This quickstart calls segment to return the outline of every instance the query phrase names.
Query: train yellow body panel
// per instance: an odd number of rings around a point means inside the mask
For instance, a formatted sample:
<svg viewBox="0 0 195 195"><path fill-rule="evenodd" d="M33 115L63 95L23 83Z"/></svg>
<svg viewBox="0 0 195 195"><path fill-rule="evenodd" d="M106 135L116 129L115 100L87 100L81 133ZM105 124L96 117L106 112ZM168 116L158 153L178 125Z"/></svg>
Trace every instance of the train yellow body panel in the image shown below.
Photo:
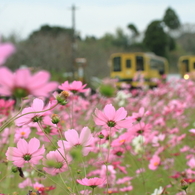
<svg viewBox="0 0 195 195"><path fill-rule="evenodd" d="M183 78L187 80L189 79L194 80L195 80L195 55L184 55L186 56L181 56L178 61L178 67L180 72L181 78Z"/></svg>
<svg viewBox="0 0 195 195"><path fill-rule="evenodd" d="M166 59L162 57L157 56L153 54L149 53L137 52L133 52L135 53L115 53L111 55L110 60L110 74L111 78L119 79L118 80L118 86L120 87L122 83L128 83L133 87L138 87L141 85L146 85L150 87L156 86L157 85L157 81L165 79L168 72L168 63Z"/></svg>

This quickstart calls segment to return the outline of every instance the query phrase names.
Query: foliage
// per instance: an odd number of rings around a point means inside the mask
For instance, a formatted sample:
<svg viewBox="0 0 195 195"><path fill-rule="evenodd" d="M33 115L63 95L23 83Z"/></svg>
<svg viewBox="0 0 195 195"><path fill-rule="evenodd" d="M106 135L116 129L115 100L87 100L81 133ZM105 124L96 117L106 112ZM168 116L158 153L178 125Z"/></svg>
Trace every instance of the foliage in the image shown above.
<svg viewBox="0 0 195 195"><path fill-rule="evenodd" d="M121 28L117 28L116 30L116 34L114 38L113 44L118 47L120 47L126 49L128 45L128 38L124 33L124 32Z"/></svg>
<svg viewBox="0 0 195 195"><path fill-rule="evenodd" d="M165 58L166 54L167 40L167 35L164 31L162 24L162 21L156 20L154 21L152 21L148 26L145 32L145 36L143 42L148 49L156 54L160 56L164 56Z"/></svg>
<svg viewBox="0 0 195 195"><path fill-rule="evenodd" d="M176 49L176 42L174 38L168 35L166 36L168 36L167 40L168 38L169 50L170 51L172 51Z"/></svg>
<svg viewBox="0 0 195 195"><path fill-rule="evenodd" d="M110 98L108 97L113 97L115 94L115 88L112 86L108 84L102 84L101 86L100 84L99 91L99 92L101 95Z"/></svg>
<svg viewBox="0 0 195 195"><path fill-rule="evenodd" d="M185 53L190 55L194 55L195 54L194 50L195 52L195 33L193 33L187 32L189 33L184 33L179 37L178 37L177 41L179 45L181 45Z"/></svg>
<svg viewBox="0 0 195 195"><path fill-rule="evenodd" d="M67 34L71 37L73 33L72 29L68 28L60 27L56 26L52 27L48 25L43 25L45 26L41 26L39 30L33 32L29 37L29 39L35 38L40 35L49 36L47 35L54 37L56 37L60 35L60 34L64 34L68 35Z"/></svg>
<svg viewBox="0 0 195 195"><path fill-rule="evenodd" d="M138 36L139 34L139 32L134 24L128 24L127 28L131 30L133 34L133 36Z"/></svg>
<svg viewBox="0 0 195 195"><path fill-rule="evenodd" d="M172 30L178 29L180 26L181 25L179 19L177 15L173 9L169 7L165 12L163 19L164 22L166 26Z"/></svg>

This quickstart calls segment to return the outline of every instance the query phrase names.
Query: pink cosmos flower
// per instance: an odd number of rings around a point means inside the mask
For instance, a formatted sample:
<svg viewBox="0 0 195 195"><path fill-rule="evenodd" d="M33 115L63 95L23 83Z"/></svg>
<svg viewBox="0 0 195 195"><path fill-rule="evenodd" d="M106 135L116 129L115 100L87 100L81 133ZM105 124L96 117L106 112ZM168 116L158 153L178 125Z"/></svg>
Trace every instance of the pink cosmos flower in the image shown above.
<svg viewBox="0 0 195 195"><path fill-rule="evenodd" d="M194 157L190 159L187 163L187 164L191 169L195 168L195 158Z"/></svg>
<svg viewBox="0 0 195 195"><path fill-rule="evenodd" d="M195 133L195 129L190 129L189 132L193 133L194 135Z"/></svg>
<svg viewBox="0 0 195 195"><path fill-rule="evenodd" d="M139 168L141 169L137 169L136 172L137 176L142 173L146 171L145 170L144 168Z"/></svg>
<svg viewBox="0 0 195 195"><path fill-rule="evenodd" d="M121 184L126 183L133 179L133 177L125 176L127 177L124 177L120 179L117 180L116 184Z"/></svg>
<svg viewBox="0 0 195 195"><path fill-rule="evenodd" d="M26 68L24 69L17 69L15 73L11 72L8 68L4 67L3 67L1 68L0 69L0 94L5 96L9 96L24 97L28 95L34 95L32 96L42 97L40 96L46 97L48 96L50 92L54 91L57 87L58 84L55 82L49 82L50 75L49 72L45 71L40 71L33 75L31 74L30 70Z"/></svg>
<svg viewBox="0 0 195 195"><path fill-rule="evenodd" d="M87 84L85 84L83 85L81 81L73 81L73 82L69 84L69 83L70 82L66 81L62 84L58 87L58 88L65 91L69 91L74 92L72 93L78 92L82 93L88 91L88 89L84 89Z"/></svg>
<svg viewBox="0 0 195 195"><path fill-rule="evenodd" d="M108 104L104 107L103 111L99 111L96 107L94 120L97 126L98 125L105 127L103 128L112 128L112 130L115 130L123 128L127 128L131 126L132 124L132 119L125 119L127 115L127 111L122 107L120 108L116 111L112 104Z"/></svg>
<svg viewBox="0 0 195 195"><path fill-rule="evenodd" d="M120 136L112 141L111 146L114 147L120 146L124 144L126 144L132 141L134 137L133 136L133 135L127 132L120 135Z"/></svg>
<svg viewBox="0 0 195 195"><path fill-rule="evenodd" d="M85 127L81 130L80 137L77 131L73 129L70 129L64 133L65 137L67 141L61 141L63 140L58 141L58 145L61 149L70 150L72 147L80 145L83 147L83 155L86 156L87 156L90 151L92 150L90 146L94 141L94 139L89 128L87 127Z"/></svg>
<svg viewBox="0 0 195 195"><path fill-rule="evenodd" d="M28 178L23 181L24 182L19 183L18 187L20 188L31 187L33 186L32 182L30 178Z"/></svg>
<svg viewBox="0 0 195 195"><path fill-rule="evenodd" d="M126 183L132 180L133 178L134 177L130 177L126 176L127 177L124 177L120 179L117 180L116 184L121 184Z"/></svg>
<svg viewBox="0 0 195 195"><path fill-rule="evenodd" d="M43 170L49 174L54 175L59 174L57 173L61 173L67 170L68 165L66 164L69 163L71 161L71 157L70 159L69 155L64 155L64 157L62 156L64 153L62 149L59 154L59 151L51 151L47 154L46 159L43 160L43 163L45 167L43 167Z"/></svg>
<svg viewBox="0 0 195 195"><path fill-rule="evenodd" d="M14 136L14 141L16 142L21 138L25 138L26 140L29 136L31 132L31 129L28 127L24 127L20 128L17 128Z"/></svg>
<svg viewBox="0 0 195 195"><path fill-rule="evenodd" d="M155 170L156 170L160 164L160 160L161 161L159 156L155 155L154 155L150 161L150 163L148 167L150 168L148 169Z"/></svg>
<svg viewBox="0 0 195 195"><path fill-rule="evenodd" d="M0 65L4 64L5 63L7 58L15 52L15 48L13 44L9 43L1 43L0 46Z"/></svg>
<svg viewBox="0 0 195 195"><path fill-rule="evenodd" d="M183 146L180 150L180 152L185 152L190 150L190 147L188 146Z"/></svg>
<svg viewBox="0 0 195 195"><path fill-rule="evenodd" d="M35 190L40 190L38 189L44 187L44 185L40 183L36 182L33 184L32 185Z"/></svg>
<svg viewBox="0 0 195 195"><path fill-rule="evenodd" d="M120 188L121 193L122 192L127 192L133 190L133 186L129 185L131 186Z"/></svg>
<svg viewBox="0 0 195 195"><path fill-rule="evenodd" d="M10 128L6 128L2 131L4 132L1 132L0 141L0 147L8 143L9 141L9 137L11 133Z"/></svg>
<svg viewBox="0 0 195 195"><path fill-rule="evenodd" d="M77 182L82 185L92 187L90 188L94 188L100 185L103 185L105 183L105 179L100 178L96 177L92 178L87 179L89 178L84 178L80 180L81 179L77 179Z"/></svg>
<svg viewBox="0 0 195 195"><path fill-rule="evenodd" d="M149 114L149 113L147 110L145 113L145 109L146 108L142 107L140 108L138 113L132 113L132 118L139 122L144 116Z"/></svg>
<svg viewBox="0 0 195 195"><path fill-rule="evenodd" d="M121 166L120 164L122 163L119 161L114 161L116 162L112 162L112 164L115 170L119 169L120 171L121 172L125 174L127 174L127 171L125 166Z"/></svg>
<svg viewBox="0 0 195 195"><path fill-rule="evenodd" d="M101 167L100 173L100 177L102 178L106 178L106 180L109 186L113 186L115 183L116 177L116 173L115 169L113 165L107 165L109 166L103 165Z"/></svg>
<svg viewBox="0 0 195 195"><path fill-rule="evenodd" d="M149 134L150 132L151 134L151 124L146 124L143 122L138 122L140 123L136 124L128 129L129 130L128 132L133 135L135 136L139 136L140 135L145 136Z"/></svg>
<svg viewBox="0 0 195 195"><path fill-rule="evenodd" d="M40 121L42 117L50 113L49 111L45 112L36 113L37 112L46 110L50 108L50 103L46 106L44 106L44 101L38 98L35 98L32 103L31 107L28 107L23 109L22 114L20 115L21 117L15 120L16 125L19 126L27 125L31 123ZM21 115L22 115L25 114L27 115L21 116ZM32 112L36 112L35 113L31 113ZM30 113L30 114L28 114L26 113Z"/></svg>
<svg viewBox="0 0 195 195"><path fill-rule="evenodd" d="M13 161L13 164L18 167L23 167L25 163L30 163L31 165L35 165L39 163L40 159L42 159L45 151L45 149L43 145L40 149L40 142L37 138L33 138L27 143L24 139L20 139L17 144L17 148L15 147L9 147L6 153L6 156L9 161Z"/></svg>
<svg viewBox="0 0 195 195"><path fill-rule="evenodd" d="M152 145L155 147L159 147L160 146L159 142L164 140L166 135L164 134L160 134L156 136L153 136L152 141Z"/></svg>
<svg viewBox="0 0 195 195"><path fill-rule="evenodd" d="M81 193L79 194L86 195L90 195L91 194L91 190L83 190L79 192Z"/></svg>

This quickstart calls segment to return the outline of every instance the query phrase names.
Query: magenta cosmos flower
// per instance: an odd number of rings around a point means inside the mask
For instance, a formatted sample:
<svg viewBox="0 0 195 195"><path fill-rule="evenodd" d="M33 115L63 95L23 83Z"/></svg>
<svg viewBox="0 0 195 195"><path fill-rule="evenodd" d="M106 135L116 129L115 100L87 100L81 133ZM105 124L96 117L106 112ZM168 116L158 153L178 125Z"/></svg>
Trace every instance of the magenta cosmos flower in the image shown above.
<svg viewBox="0 0 195 195"><path fill-rule="evenodd" d="M84 178L80 180L78 178L77 181L78 183L85 186L90 186L88 187L94 188L98 186L99 185L103 185L105 183L105 179L100 178L96 177L92 178L87 179L89 178Z"/></svg>
<svg viewBox="0 0 195 195"><path fill-rule="evenodd" d="M6 96L11 96L20 97L18 98L24 97L28 95L39 96L47 97L48 96L50 92L54 91L57 87L58 86L57 82L49 82L50 75L49 72L45 71L40 71L32 75L29 69L28 68L22 69L18 69L15 73L11 72L8 68L4 67L3 67L1 68L0 69L0 94Z"/></svg>
<svg viewBox="0 0 195 195"><path fill-rule="evenodd" d="M94 120L97 126L98 125L105 127L103 128L111 128L116 130L119 129L123 128L127 128L131 126L132 126L132 119L130 118L126 119L127 113L127 111L122 107L120 108L116 111L112 104L108 104L104 107L103 111L99 111L96 107Z"/></svg>
<svg viewBox="0 0 195 195"><path fill-rule="evenodd" d="M0 46L0 65L4 64L7 58L15 52L15 48L13 44L9 43L1 43Z"/></svg>
<svg viewBox="0 0 195 195"><path fill-rule="evenodd" d="M66 81L58 87L60 89L66 91L70 91L74 93L78 92L83 93L81 92L85 92L89 89L84 89L87 84L85 84L83 85L81 81L73 81L73 82L69 84L69 83L70 82Z"/></svg>
<svg viewBox="0 0 195 195"><path fill-rule="evenodd" d="M17 144L17 148L15 147L9 147L6 153L6 156L9 161L13 161L13 164L18 167L23 167L25 163L30 163L31 165L35 165L39 163L39 162L43 157L45 150L44 146L43 145L40 149L40 142L37 138L33 138L27 143L24 139L20 139Z"/></svg>

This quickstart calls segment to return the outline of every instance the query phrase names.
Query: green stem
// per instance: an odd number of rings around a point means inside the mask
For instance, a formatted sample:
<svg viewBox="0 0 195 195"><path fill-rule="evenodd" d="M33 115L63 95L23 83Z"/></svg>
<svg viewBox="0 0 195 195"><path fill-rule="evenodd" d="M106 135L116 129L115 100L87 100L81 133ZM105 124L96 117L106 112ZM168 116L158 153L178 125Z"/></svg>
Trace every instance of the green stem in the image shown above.
<svg viewBox="0 0 195 195"><path fill-rule="evenodd" d="M56 149L65 161L67 165L68 169L69 170L72 177L73 178L75 179L73 175L72 171L70 167L67 158L66 160L66 155L65 146L64 148L64 152L65 156L62 154L58 148ZM54 147L56 147L56 146L50 138L44 131L43 126L42 128L41 122L38 122L38 124L41 129L45 135L47 137ZM74 192L71 192L69 188L67 186L64 180L62 178L60 173L60 177L63 183L68 190L72 193ZM78 192L78 189L77 190Z"/></svg>
<svg viewBox="0 0 195 195"><path fill-rule="evenodd" d="M4 130L11 122L21 117L29 114L40 113L48 111L52 109L58 105L58 103L56 104L50 108L46 110L39 111L35 112L30 112L23 114L19 116L18 115L21 111L21 110L13 117L3 124L0 128L0 132Z"/></svg>
<svg viewBox="0 0 195 195"><path fill-rule="evenodd" d="M33 169L37 172L42 173L40 174L44 174L45 178L46 177L57 185L64 190L64 187L62 186L50 177L48 177L48 175L43 172L39 171L39 170L34 168L33 166L32 169Z"/></svg>
<svg viewBox="0 0 195 195"><path fill-rule="evenodd" d="M76 187L77 192L78 191L77 184L76 186L75 183L75 179L76 180L73 174L73 172L70 165L67 163L68 169L69 170L72 177L72 184L74 187L74 184ZM65 156L66 159L66 152L64 143L62 142L64 152ZM60 133L60 138L63 139L62 133L58 128L59 135ZM64 158L60 151L58 149L58 151L63 158Z"/></svg>
<svg viewBox="0 0 195 195"><path fill-rule="evenodd" d="M94 195L95 188L92 188L92 195Z"/></svg>
<svg viewBox="0 0 195 195"><path fill-rule="evenodd" d="M52 140L50 138L45 132L43 128L41 123L39 121L38 124L41 129L45 135L55 148L56 147L56 143L55 145ZM68 167L68 161L67 160L59 150L57 147L57 150L65 161ZM64 151L64 153L65 153L65 152Z"/></svg>
<svg viewBox="0 0 195 195"><path fill-rule="evenodd" d="M106 165L106 173L107 187L107 193L108 191L108 187L109 189L108 182L108 165L110 152L111 144L111 126L110 128L109 139L108 152L107 160Z"/></svg>
<svg viewBox="0 0 195 195"><path fill-rule="evenodd" d="M22 106L21 108L17 114L13 117L11 118L0 127L0 132L4 130L15 118L16 117L20 114L23 108Z"/></svg>

